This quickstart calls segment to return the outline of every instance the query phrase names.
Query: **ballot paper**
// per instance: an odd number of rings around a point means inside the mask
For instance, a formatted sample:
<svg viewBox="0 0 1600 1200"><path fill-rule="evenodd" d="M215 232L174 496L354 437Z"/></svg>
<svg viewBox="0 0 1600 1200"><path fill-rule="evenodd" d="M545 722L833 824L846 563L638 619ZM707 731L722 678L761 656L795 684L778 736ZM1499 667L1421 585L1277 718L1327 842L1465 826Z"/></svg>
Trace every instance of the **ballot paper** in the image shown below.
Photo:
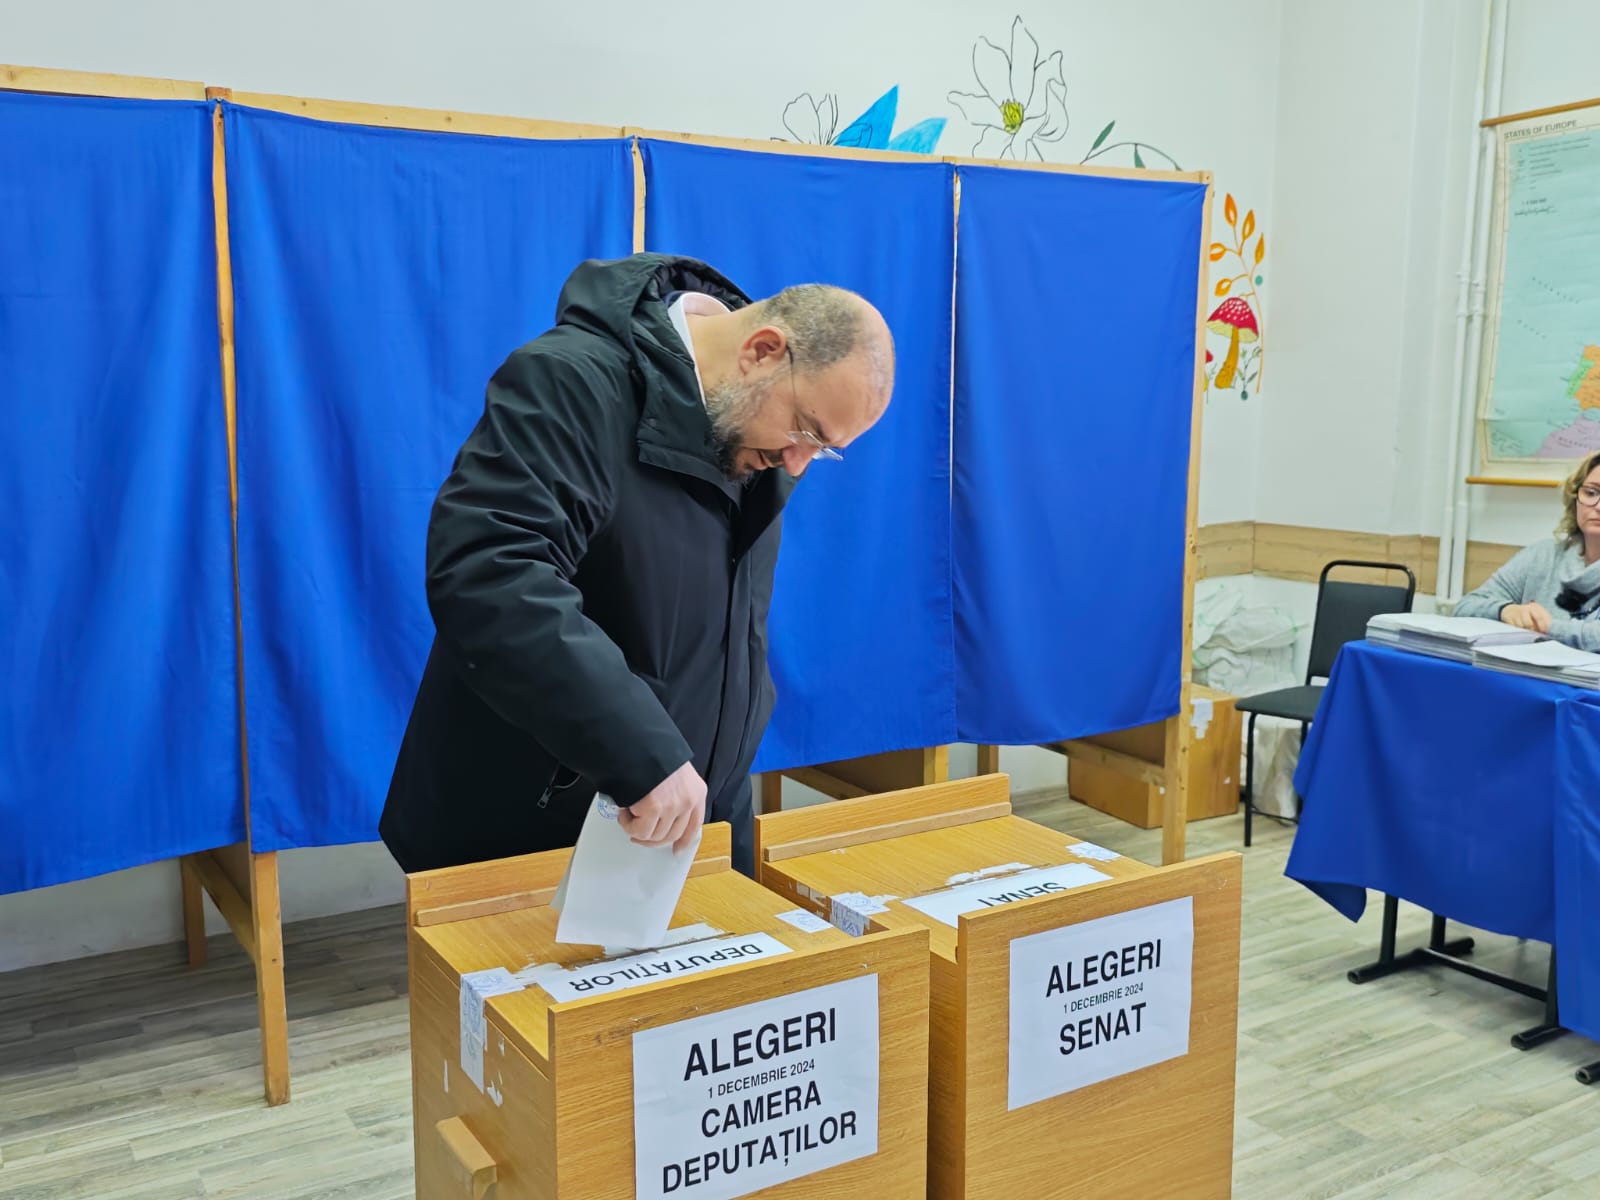
<svg viewBox="0 0 1600 1200"><path fill-rule="evenodd" d="M555 942L642 950L655 948L668 941L668 929L701 839L697 831L692 844L675 853L671 845L645 846L634 843L618 822L619 807L609 797L599 793L591 805L569 863L551 905L560 912Z"/></svg>
<svg viewBox="0 0 1600 1200"><path fill-rule="evenodd" d="M1590 688L1600 688L1600 655L1570 647L1556 641L1545 641L1529 645L1474 648L1473 662L1475 666Z"/></svg>
<svg viewBox="0 0 1600 1200"><path fill-rule="evenodd" d="M1412 652L1467 663L1472 662L1474 649L1539 642L1545 636L1531 630L1523 630L1494 619L1407 613L1375 615L1367 622L1366 640Z"/></svg>

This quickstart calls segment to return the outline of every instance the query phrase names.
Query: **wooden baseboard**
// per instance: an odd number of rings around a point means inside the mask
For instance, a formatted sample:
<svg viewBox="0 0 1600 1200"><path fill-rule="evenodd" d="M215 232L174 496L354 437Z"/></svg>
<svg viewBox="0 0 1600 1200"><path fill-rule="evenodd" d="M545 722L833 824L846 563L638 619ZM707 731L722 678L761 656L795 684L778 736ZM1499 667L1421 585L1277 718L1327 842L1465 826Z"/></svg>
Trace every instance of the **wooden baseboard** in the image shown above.
<svg viewBox="0 0 1600 1200"><path fill-rule="evenodd" d="M1416 575L1418 592L1433 595L1438 589L1439 538L1420 535L1394 535L1255 522L1231 522L1199 527L1197 534L1197 578L1253 574L1315 583L1325 563L1337 558L1406 564ZM1522 547L1514 545L1469 541L1465 584L1468 589L1478 586Z"/></svg>
<svg viewBox="0 0 1600 1200"><path fill-rule="evenodd" d="M1255 522L1242 521L1198 527L1196 540L1197 578L1212 578L1235 575L1251 574L1254 569L1254 548Z"/></svg>

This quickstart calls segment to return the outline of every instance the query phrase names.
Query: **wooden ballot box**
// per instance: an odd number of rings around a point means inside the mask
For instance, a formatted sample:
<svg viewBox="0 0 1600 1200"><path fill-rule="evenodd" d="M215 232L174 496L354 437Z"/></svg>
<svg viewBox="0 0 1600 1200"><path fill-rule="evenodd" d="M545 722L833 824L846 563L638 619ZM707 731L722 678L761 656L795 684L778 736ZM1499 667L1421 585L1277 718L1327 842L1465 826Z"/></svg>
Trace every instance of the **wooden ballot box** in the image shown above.
<svg viewBox="0 0 1600 1200"><path fill-rule="evenodd" d="M1163 824L1164 788L1157 773L1129 772L1129 764L1146 763L1159 767L1165 754L1165 721L1082 739L1066 751L1072 760L1068 769L1068 787L1071 798L1143 828L1156 828ZM1190 750L1187 820L1197 820L1236 813L1240 802L1241 721L1234 696L1202 685L1193 685L1188 718L1195 733ZM1115 766L1095 760L1094 748L1103 748L1119 756Z"/></svg>
<svg viewBox="0 0 1600 1200"><path fill-rule="evenodd" d="M598 1200L655 1197L720 1200L741 1196L919 1198L926 1196L928 937L925 930L897 930L855 939L731 870L728 825L708 825L672 923L676 945L643 954L555 943L558 914L549 905L571 854L564 850L407 876L407 901L416 1181L418 1200Z"/></svg>
<svg viewBox="0 0 1600 1200"><path fill-rule="evenodd" d="M989 775L757 817L757 875L767 887L853 933L922 929L929 933L931 962L929 1195L943 1200L1178 1197L1199 1200L1231 1196L1242 859L1232 852L1157 869L1012 815L1007 776Z"/></svg>

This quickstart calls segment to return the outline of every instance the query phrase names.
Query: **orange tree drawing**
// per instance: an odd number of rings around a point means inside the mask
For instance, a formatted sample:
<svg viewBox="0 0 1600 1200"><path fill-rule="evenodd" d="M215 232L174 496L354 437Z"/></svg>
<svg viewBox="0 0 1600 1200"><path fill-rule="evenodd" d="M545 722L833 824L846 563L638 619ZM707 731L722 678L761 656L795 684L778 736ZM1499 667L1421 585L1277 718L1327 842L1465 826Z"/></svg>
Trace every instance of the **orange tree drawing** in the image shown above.
<svg viewBox="0 0 1600 1200"><path fill-rule="evenodd" d="M1227 339L1228 345L1221 363L1214 365L1214 355L1207 350L1207 387L1230 392L1237 388L1241 400L1248 400L1251 388L1259 389L1263 346L1260 297L1256 289L1264 282L1261 269L1265 256L1264 234L1258 234L1254 210L1247 211L1241 224L1235 197L1230 193L1225 196L1224 215L1230 228L1231 242L1217 241L1210 245L1209 258L1212 263L1226 262L1222 270L1230 273L1217 280L1214 287L1215 296L1223 299L1206 320L1208 332Z"/></svg>

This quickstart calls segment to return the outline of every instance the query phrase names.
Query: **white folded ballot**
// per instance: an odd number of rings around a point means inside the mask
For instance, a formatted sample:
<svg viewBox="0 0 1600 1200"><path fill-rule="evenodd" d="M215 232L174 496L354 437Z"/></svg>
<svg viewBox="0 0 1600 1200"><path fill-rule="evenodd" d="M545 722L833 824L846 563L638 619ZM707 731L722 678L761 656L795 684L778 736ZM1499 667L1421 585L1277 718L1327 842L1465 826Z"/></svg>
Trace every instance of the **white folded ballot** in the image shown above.
<svg viewBox="0 0 1600 1200"><path fill-rule="evenodd" d="M1431 614L1396 613L1374 616L1367 623L1366 640L1414 652L1466 663L1472 663L1474 652L1479 648L1525 645L1542 641L1545 635L1529 630L1523 630L1489 618L1444 616Z"/></svg>
<svg viewBox="0 0 1600 1200"><path fill-rule="evenodd" d="M1531 644L1503 646L1480 646L1475 648L1473 658L1475 666L1588 688L1600 688L1600 654L1579 650L1551 639Z"/></svg>
<svg viewBox="0 0 1600 1200"><path fill-rule="evenodd" d="M645 846L634 843L617 821L618 805L604 794L595 797L551 906L560 912L555 940L559 943L591 944L610 948L653 949L663 944L701 839L697 833L693 844L676 854L671 845Z"/></svg>

